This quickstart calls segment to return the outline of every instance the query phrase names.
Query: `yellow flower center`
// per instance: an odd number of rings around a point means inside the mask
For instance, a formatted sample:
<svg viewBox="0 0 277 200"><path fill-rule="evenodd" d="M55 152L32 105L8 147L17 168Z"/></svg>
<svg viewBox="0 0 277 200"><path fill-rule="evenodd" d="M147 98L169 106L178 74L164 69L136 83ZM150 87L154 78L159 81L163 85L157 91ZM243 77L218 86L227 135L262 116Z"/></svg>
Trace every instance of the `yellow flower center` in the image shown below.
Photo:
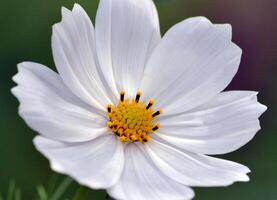
<svg viewBox="0 0 277 200"><path fill-rule="evenodd" d="M141 96L141 92L138 92L135 99L124 99L125 92L123 90L120 94L120 100L117 106L109 105L107 107L108 115L109 119L108 126L114 134L118 136L120 141L123 143L129 143L138 142L145 143L152 139L151 138L150 135L160 128L160 124L156 124L156 117L163 112L160 110L155 112L152 107L154 103L154 100L150 100L150 101L147 105L144 101L139 101Z"/></svg>

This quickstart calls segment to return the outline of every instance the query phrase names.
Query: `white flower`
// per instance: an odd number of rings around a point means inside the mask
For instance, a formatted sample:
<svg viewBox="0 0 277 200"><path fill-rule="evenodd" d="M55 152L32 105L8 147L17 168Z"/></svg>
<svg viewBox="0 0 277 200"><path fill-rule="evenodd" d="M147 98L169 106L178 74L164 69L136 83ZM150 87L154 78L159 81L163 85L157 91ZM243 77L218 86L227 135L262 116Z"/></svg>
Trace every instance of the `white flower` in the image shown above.
<svg viewBox="0 0 277 200"><path fill-rule="evenodd" d="M13 80L19 85L11 90L20 102L19 113L29 126L41 134L34 139L35 147L49 159L53 170L71 176L81 184L93 188L105 188L113 198L124 200L168 200L193 199L194 193L190 186L226 186L238 181L248 181L249 168L236 163L208 156L228 153L236 150L252 139L260 127L258 118L267 108L257 102L257 93L250 91L223 91L237 72L241 56L241 49L231 41L231 26L227 24L220 25L212 23L204 17L196 17L185 20L174 26L161 39L158 17L155 6L151 0L101 0L97 13L95 30L89 18L83 9L76 4L72 11L62 8L62 21L53 27L52 44L54 59L59 74L40 64L25 62L18 65L18 73Z"/></svg>

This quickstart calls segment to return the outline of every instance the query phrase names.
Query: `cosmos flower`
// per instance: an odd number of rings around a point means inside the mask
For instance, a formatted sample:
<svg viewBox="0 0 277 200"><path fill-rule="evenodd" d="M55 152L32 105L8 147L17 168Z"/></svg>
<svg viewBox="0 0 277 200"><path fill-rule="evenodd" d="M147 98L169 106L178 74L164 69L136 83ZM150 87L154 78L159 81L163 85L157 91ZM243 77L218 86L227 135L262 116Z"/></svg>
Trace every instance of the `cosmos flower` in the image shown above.
<svg viewBox="0 0 277 200"><path fill-rule="evenodd" d="M70 176L83 185L96 189L107 189L108 194L116 199L127 200L170 200L191 199L195 196L191 187L206 186L226 186L238 181L249 181L247 173L251 172L247 167L237 163L209 156L228 153L236 150L252 139L260 128L258 117L267 109L257 101L257 93L250 91L223 91L231 81L239 68L242 50L231 41L231 26L227 24L213 24L204 17L196 17L185 20L172 27L162 38L160 32L157 12L152 0L101 0L98 9L95 28L85 11L76 3L72 11L62 7L62 21L53 26L52 45L53 54L58 73L42 65L30 62L24 62L18 65L18 73L13 79L18 85L11 91L20 101L19 114L31 128L41 134L34 139L35 147L50 160L51 168L56 171Z"/></svg>

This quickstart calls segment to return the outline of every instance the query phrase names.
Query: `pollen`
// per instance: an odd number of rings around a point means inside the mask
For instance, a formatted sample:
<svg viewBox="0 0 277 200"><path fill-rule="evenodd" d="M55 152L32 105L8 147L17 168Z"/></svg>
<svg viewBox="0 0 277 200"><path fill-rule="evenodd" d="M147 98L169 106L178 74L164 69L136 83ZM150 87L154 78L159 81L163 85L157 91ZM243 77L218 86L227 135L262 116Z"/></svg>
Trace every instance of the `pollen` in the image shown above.
<svg viewBox="0 0 277 200"><path fill-rule="evenodd" d="M143 92L137 92L136 98L130 99L125 99L125 92L121 90L120 95L120 99L117 105L118 106L110 105L107 106L107 111L109 119L107 125L112 131L119 139L123 143L128 143L139 142L143 144L151 140L151 135L160 128L160 124L156 123L157 116L163 113L163 110L154 111L153 107L154 103L154 100L150 100L148 104L143 101L140 101L140 98Z"/></svg>

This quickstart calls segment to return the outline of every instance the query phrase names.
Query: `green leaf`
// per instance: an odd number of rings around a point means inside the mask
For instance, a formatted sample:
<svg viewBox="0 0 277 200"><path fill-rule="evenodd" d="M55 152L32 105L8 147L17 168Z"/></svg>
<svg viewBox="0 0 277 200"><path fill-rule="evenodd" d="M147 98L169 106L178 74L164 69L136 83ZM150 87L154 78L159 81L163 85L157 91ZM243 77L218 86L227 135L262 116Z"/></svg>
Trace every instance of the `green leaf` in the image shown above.
<svg viewBox="0 0 277 200"><path fill-rule="evenodd" d="M15 185L15 184L14 180L11 180L9 184L8 195L7 196L7 200L12 200L14 195Z"/></svg>
<svg viewBox="0 0 277 200"><path fill-rule="evenodd" d="M38 185L36 189L37 189L38 195L40 200L47 200L48 198L47 192L46 191L44 187L45 186L39 185Z"/></svg>
<svg viewBox="0 0 277 200"><path fill-rule="evenodd" d="M84 187L80 187L75 194L72 200L84 200L85 199L88 188Z"/></svg>
<svg viewBox="0 0 277 200"><path fill-rule="evenodd" d="M58 182L58 177L57 175L53 175L50 179L50 180L47 187L47 192L49 196L52 196L54 192Z"/></svg>
<svg viewBox="0 0 277 200"><path fill-rule="evenodd" d="M57 189L54 193L52 197L51 196L50 200L60 200L60 199L64 193L73 181L71 178L67 177L68 178L65 178L63 182L59 185Z"/></svg>
<svg viewBox="0 0 277 200"><path fill-rule="evenodd" d="M0 200L4 200L4 199L1 193L0 194Z"/></svg>
<svg viewBox="0 0 277 200"><path fill-rule="evenodd" d="M21 200L21 193L20 189L16 189L15 194L15 200Z"/></svg>

